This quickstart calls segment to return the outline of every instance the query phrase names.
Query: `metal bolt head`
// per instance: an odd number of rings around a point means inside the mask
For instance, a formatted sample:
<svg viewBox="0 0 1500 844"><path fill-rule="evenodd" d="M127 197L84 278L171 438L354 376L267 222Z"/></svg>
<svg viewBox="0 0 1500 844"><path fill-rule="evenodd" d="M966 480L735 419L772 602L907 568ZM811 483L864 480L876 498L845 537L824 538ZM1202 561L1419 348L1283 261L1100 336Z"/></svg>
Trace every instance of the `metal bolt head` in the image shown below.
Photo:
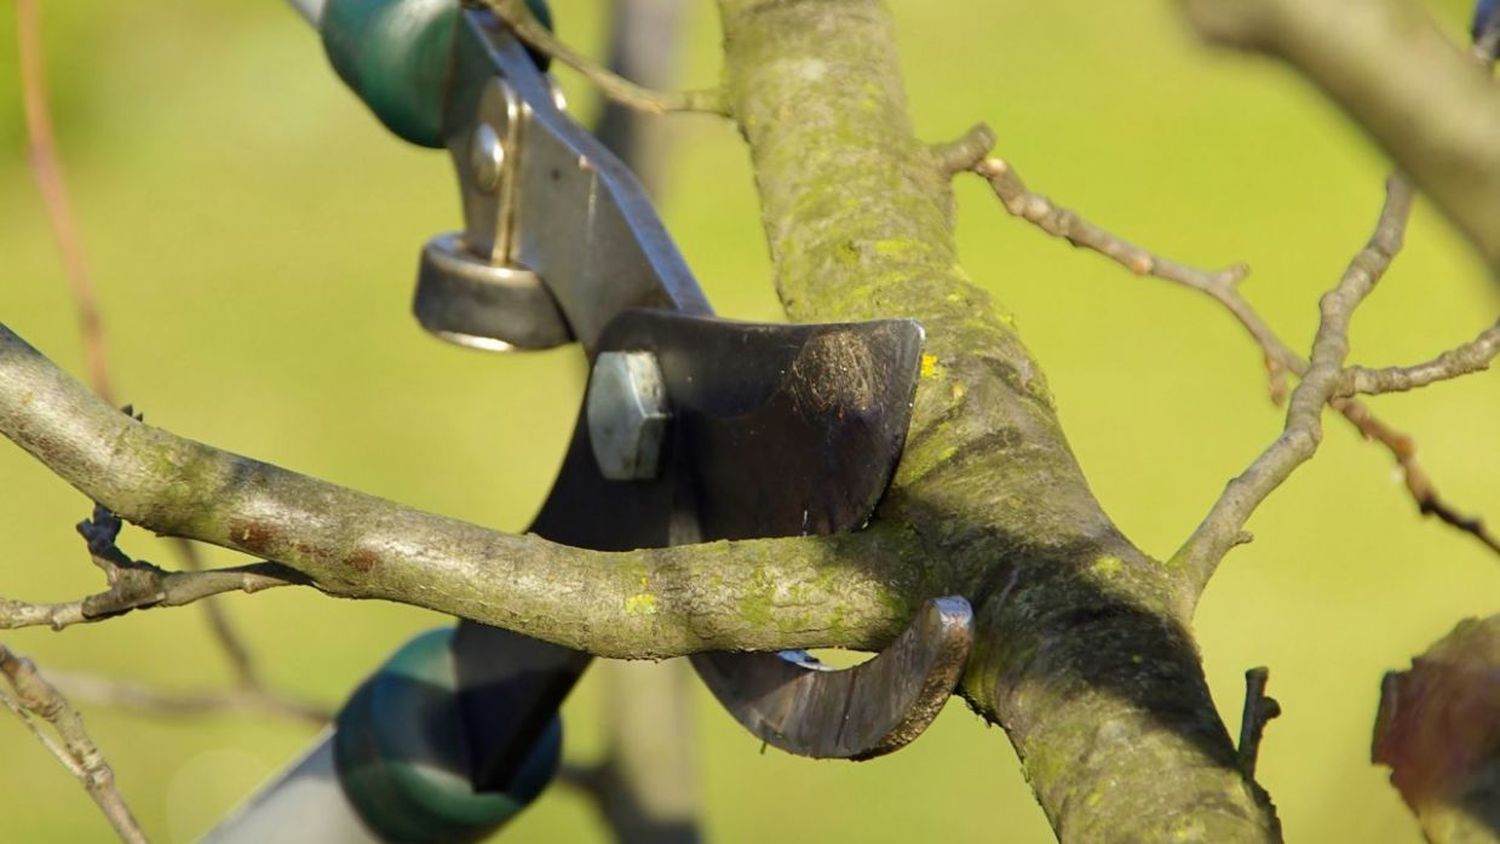
<svg viewBox="0 0 1500 844"><path fill-rule="evenodd" d="M489 123L481 123L475 131L470 142L470 166L476 186L482 191L492 192L499 187L505 159L505 150L503 142L494 128Z"/></svg>
<svg viewBox="0 0 1500 844"><path fill-rule="evenodd" d="M609 480L646 480L655 478L658 472L661 446L670 416L661 371L654 355L644 351L604 352L597 356L590 378L586 410L588 428L595 458L602 475Z"/></svg>

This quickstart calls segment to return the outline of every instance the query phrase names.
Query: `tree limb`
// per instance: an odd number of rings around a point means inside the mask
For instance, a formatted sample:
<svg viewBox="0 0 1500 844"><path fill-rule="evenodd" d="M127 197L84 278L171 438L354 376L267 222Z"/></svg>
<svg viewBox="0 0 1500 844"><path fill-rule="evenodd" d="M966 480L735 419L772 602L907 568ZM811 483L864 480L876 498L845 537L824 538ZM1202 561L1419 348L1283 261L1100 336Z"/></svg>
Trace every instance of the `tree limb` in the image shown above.
<svg viewBox="0 0 1500 844"><path fill-rule="evenodd" d="M1274 811L1239 768L1228 732L1213 707L1186 623L1192 604L1175 570L1150 559L1121 536L1095 501L1062 435L1043 373L1019 340L1010 318L968 280L956 260L949 178L934 151L915 137L908 119L890 20L874 0L790 3L773 0L719 0L726 50L725 78L730 102L750 147L778 292L791 319L819 321L904 316L921 320L928 336L905 453L875 524L908 524L926 549L927 566L942 571L975 608L978 631L962 692L981 715L1005 727L1052 827L1068 841L1141 840L1268 841L1278 837Z"/></svg>
<svg viewBox="0 0 1500 844"><path fill-rule="evenodd" d="M0 325L0 431L89 497L134 523L163 534L188 537L281 562L307 576L320 590L339 597L378 598L407 603L510 629L598 655L631 658L659 658L709 650L775 650L798 646L878 647L898 635L910 610L932 594L921 567L913 564L910 537L900 529L880 528L844 536L758 540L613 553L572 549L532 536L509 535L409 508L175 436L111 409L6 328Z"/></svg>

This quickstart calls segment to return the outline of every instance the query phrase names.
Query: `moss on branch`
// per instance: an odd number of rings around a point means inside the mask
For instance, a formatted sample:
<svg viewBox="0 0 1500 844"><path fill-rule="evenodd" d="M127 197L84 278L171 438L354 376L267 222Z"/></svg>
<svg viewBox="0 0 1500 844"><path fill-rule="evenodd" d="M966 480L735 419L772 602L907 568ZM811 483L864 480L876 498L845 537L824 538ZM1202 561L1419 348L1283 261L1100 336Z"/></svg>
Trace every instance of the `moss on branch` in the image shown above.
<svg viewBox="0 0 1500 844"><path fill-rule="evenodd" d="M137 421L102 402L9 330L0 325L0 431L85 494L136 525L164 534L199 540L285 563L310 577L318 588L337 597L390 599L488 623L603 656L655 659L707 650L768 650L818 645L878 648L899 634L909 611L928 595L925 570L909 534L891 526L850 535L746 541L611 553L574 549L531 536L515 536L424 512L185 439Z"/></svg>
<svg viewBox="0 0 1500 844"><path fill-rule="evenodd" d="M946 163L917 138L909 122L888 13L874 0L721 0L730 104L750 147L779 294L793 320L917 317L927 328L928 340L907 450L876 524L898 523L916 532L930 561L975 606L980 630L963 691L981 715L1006 727L1052 826L1064 840L1265 841L1278 836L1270 805L1238 769L1227 731L1216 716L1187 626L1194 594L1179 572L1150 559L1122 537L1094 499L1060 429L1043 373L1022 344L1008 315L968 279L957 262Z"/></svg>

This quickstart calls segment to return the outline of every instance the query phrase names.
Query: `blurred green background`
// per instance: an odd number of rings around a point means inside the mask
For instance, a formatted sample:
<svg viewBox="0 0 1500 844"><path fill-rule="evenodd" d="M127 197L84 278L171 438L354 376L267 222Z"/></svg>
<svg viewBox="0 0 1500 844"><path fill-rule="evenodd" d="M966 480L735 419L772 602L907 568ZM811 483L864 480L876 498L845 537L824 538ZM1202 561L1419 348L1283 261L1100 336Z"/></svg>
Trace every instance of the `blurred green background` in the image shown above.
<svg viewBox="0 0 1500 844"><path fill-rule="evenodd" d="M311 32L276 0L49 1L43 4L53 98L69 180L100 293L119 395L172 431L430 510L512 530L522 528L545 493L574 417L583 373L574 351L502 358L456 349L423 336L407 313L418 245L460 220L447 160L389 138L333 77ZM1244 259L1256 270L1244 289L1291 344L1305 349L1316 321L1315 301L1366 236L1378 206L1384 165L1378 154L1314 93L1272 64L1203 50L1173 15L1173 4L900 3L894 3L915 121L925 138L946 140L981 118L996 127L1000 150L1038 190L1167 255L1211 266ZM1287 715L1270 727L1260 769L1292 841L1416 842L1419 833L1367 750L1380 679L1467 616L1496 611L1500 563L1471 540L1417 516L1386 455L1330 416L1324 450L1263 508L1252 524L1258 541L1233 553L1206 596L1197 626L1210 680L1225 718L1237 725L1244 668L1265 663ZM976 178L959 186L961 248L969 273L1011 307L1051 380L1072 445L1110 513L1148 551L1170 554L1222 487L1279 429L1256 351L1210 301L1071 250L1006 217ZM765 751L699 693L705 823L713 840L1051 840L1004 737L955 704L910 750L869 764L815 763ZM171 723L88 706L84 714L146 829L163 841L199 836L311 738L303 725L232 715ZM662 214L720 312L736 318L777 319L746 152L733 127L706 117L679 117ZM411 633L446 622L431 613L285 590L230 600L270 679L330 705ZM1398 266L1355 322L1354 359L1371 364L1406 363L1468 338L1493 320L1500 297L1451 230L1423 206ZM9 6L0 35L0 319L75 373L82 361L60 265L25 166ZM122 675L182 690L222 684L229 675L197 609L140 613L99 626L8 634L4 642L48 667ZM35 600L69 599L99 586L72 528L88 503L16 449L0 444L0 595ZM1385 418L1417 435L1426 467L1452 501L1500 520L1500 376L1489 374L1374 403ZM79 787L18 724L0 721L0 838L11 841L108 839L108 830ZM510 829L510 841L598 841L604 836L583 799L554 789ZM718 37L711 3L691 2L684 83L709 84L717 77ZM599 752L597 680L586 680L568 706L568 756L587 761ZM555 0L561 34L593 50L602 42L603 0ZM139 530L126 529L127 551L167 563L168 548ZM1432 4L1448 28L1461 31L1467 6L1457 0ZM574 103L591 101L573 76L562 77Z"/></svg>

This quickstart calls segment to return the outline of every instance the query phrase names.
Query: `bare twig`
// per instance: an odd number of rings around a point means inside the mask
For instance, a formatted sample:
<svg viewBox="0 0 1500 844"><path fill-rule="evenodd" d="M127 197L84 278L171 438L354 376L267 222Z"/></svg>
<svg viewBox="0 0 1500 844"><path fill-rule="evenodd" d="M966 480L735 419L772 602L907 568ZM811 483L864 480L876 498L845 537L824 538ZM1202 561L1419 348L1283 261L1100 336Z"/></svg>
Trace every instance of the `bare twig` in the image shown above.
<svg viewBox="0 0 1500 844"><path fill-rule="evenodd" d="M109 583L108 590L73 601L50 604L39 604L0 599L0 630L45 625L58 630L74 624L98 621L136 609L185 605L215 594L232 591L254 592L283 585L307 585L310 581L298 572L278 563L266 562L209 571L185 572L166 571L146 562L129 558L113 543L121 526L118 517L101 507L96 506L93 518L78 524L79 533L87 540L92 561L104 572Z"/></svg>
<svg viewBox="0 0 1500 844"><path fill-rule="evenodd" d="M1500 352L1500 321L1468 343L1444 352L1432 360L1409 366L1381 368L1350 367L1342 374L1339 395L1374 394L1406 391L1485 370Z"/></svg>
<svg viewBox="0 0 1500 844"><path fill-rule="evenodd" d="M1272 401L1279 406L1287 395L1286 377L1289 373L1301 377L1308 371L1309 362L1281 340L1240 292L1238 286L1249 270L1242 264L1219 270L1207 270L1184 265L1159 256L1126 241L1029 190L1014 169L1001 159L987 158L972 169L986 178L1007 211L1078 247L1090 249L1111 259L1138 275L1148 275L1204 293L1228 310L1259 346L1264 358ZM1487 547L1500 554L1500 541L1486 531L1480 518L1465 515L1442 499L1417 459L1414 439L1378 419L1362 402L1352 398L1344 380L1373 377L1344 374L1330 402L1363 436L1386 447L1402 472L1406 485L1422 515L1433 515L1453 527L1470 534ZM1466 346L1450 351L1436 361L1402 371L1418 370L1436 364L1445 367L1469 366L1475 356L1494 355L1488 350L1496 343L1494 327ZM1400 377L1376 375L1377 379ZM1448 356L1461 362L1448 363Z"/></svg>
<svg viewBox="0 0 1500 844"><path fill-rule="evenodd" d="M1348 327L1354 311L1376 285L1401 247L1412 200L1412 188L1398 175L1387 180L1387 197L1372 237L1350 263L1337 285L1320 300L1320 325L1314 341L1309 367L1291 397L1283 432L1242 474L1232 480L1207 516L1172 559L1192 573L1196 595L1208 581L1221 558L1234 546L1248 519L1261 502L1315 452L1322 437L1321 412L1336 390L1348 350Z"/></svg>
<svg viewBox="0 0 1500 844"><path fill-rule="evenodd" d="M996 137L993 130L986 124L980 123L973 126L957 139L945 143L935 144L930 147L934 160L940 171L949 176L976 169L984 160L996 143Z"/></svg>
<svg viewBox="0 0 1500 844"><path fill-rule="evenodd" d="M1500 538L1488 529L1482 518L1464 514L1440 496L1425 471L1416 459L1416 446L1410 437L1391 428L1371 414L1365 406L1351 400L1335 400L1332 405L1341 411L1360 431L1364 437L1381 443L1389 449L1402 471L1406 487L1423 515L1430 515L1455 528L1471 535L1496 554L1500 554Z"/></svg>
<svg viewBox="0 0 1500 844"><path fill-rule="evenodd" d="M58 690L39 673L31 661L19 657L0 644L0 670L14 692L14 698L4 694L4 705L12 709L69 771L79 780L121 839L127 842L146 842L146 837L116 787L112 770L99 749L89 736L80 717ZM56 733L56 741L36 724L33 718L47 722Z"/></svg>
<svg viewBox="0 0 1500 844"><path fill-rule="evenodd" d="M1277 700L1265 694L1269 676L1269 668L1257 667L1245 671L1246 689L1237 753L1239 764L1247 777L1253 778L1258 760L1258 755L1266 724L1283 713Z"/></svg>
<svg viewBox="0 0 1500 844"><path fill-rule="evenodd" d="M19 74L28 142L28 152L32 175L45 205L50 227L61 255L71 295L74 301L91 384L101 397L113 403L104 337L95 294L78 229L73 215L56 145L46 94L43 53L37 0L17 0L15 5L17 28Z"/></svg>
<svg viewBox="0 0 1500 844"><path fill-rule="evenodd" d="M728 108L721 89L677 91L660 91L647 88L630 81L601 66L557 38L533 16L523 0L479 0L513 29L519 38L527 44L575 69L612 100L646 112L658 114L669 112L701 112L728 116Z"/></svg>

